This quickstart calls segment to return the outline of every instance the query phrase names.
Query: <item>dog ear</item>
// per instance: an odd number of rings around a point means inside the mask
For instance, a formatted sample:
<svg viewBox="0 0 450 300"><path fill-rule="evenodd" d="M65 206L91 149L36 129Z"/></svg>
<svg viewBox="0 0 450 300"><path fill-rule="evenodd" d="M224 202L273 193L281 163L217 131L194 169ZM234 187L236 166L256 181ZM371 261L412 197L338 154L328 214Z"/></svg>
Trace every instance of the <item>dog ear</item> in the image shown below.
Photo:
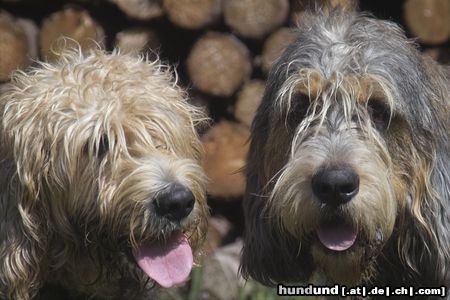
<svg viewBox="0 0 450 300"><path fill-rule="evenodd" d="M32 299L39 289L41 284L40 280L44 271L42 263L47 253L47 240L49 232L45 229L48 218L42 216L39 194L41 189L40 182L45 170L42 143L35 142L39 139L35 134L27 133L29 121L25 118L21 119L18 117L20 108L14 104L5 109L4 104L14 102L14 91L5 90L0 102L0 110L3 114L0 135L0 169L2 173L0 179L0 277L0 299ZM39 157L35 157L32 153L39 153ZM23 123L18 124L19 118Z"/></svg>
<svg viewBox="0 0 450 300"><path fill-rule="evenodd" d="M42 229L40 222L47 219L38 217L32 203L32 196L24 186L17 183L17 176L12 174L8 174L7 178L13 178L2 191L0 195L0 205L3 215L2 220L0 220L0 299L29 299L34 297L37 293L42 283L41 280L43 271L42 261L45 261L46 249L46 231ZM0 168L4 171L8 169Z"/></svg>
<svg viewBox="0 0 450 300"><path fill-rule="evenodd" d="M312 260L308 253L304 253L299 241L297 241L286 232L272 226L263 211L264 204L259 194L262 190L255 188L252 182L255 178L250 177L247 182L248 186L244 202L245 225L244 240L244 246L242 252L240 271L243 276L248 279L250 277L266 285L274 285L278 283L299 282L307 279L311 276L312 270L311 264Z"/></svg>
<svg viewBox="0 0 450 300"><path fill-rule="evenodd" d="M258 111L252 126L252 136L246 172L247 176L246 192L244 199L245 230L244 235L244 245L241 260L240 272L246 278L250 277L266 285L273 285L277 283L299 281L307 279L312 272L311 259L301 247L300 242L295 240L290 234L274 226L264 212L265 201L267 196L264 190L265 183L264 167L265 155L264 151L267 140L270 108L263 102Z"/></svg>
<svg viewBox="0 0 450 300"><path fill-rule="evenodd" d="M422 160L416 162L418 170L414 171L414 174L410 188L410 194L411 204L407 206L400 223L398 237L399 252L401 260L408 266L411 271L408 275L411 279L411 283L415 281L414 278L422 278L418 282L422 283L427 282L431 284L443 284L448 283L448 276L450 276L450 217L449 213L450 203L449 193L450 195L449 179L448 160L439 162L433 167Z"/></svg>
<svg viewBox="0 0 450 300"><path fill-rule="evenodd" d="M412 150L413 169L410 173L410 183L408 187L408 203L405 214L399 227L399 234L398 247L402 261L413 271L411 277L422 278L422 284L428 282L435 285L439 283L443 285L448 283L450 279L450 147L448 136L450 129L449 113L447 100L450 96L445 82L437 82L446 78L444 74L432 74L428 73L431 88L425 94L435 96L426 99L422 99L423 103L427 103L428 108L422 110L434 110L432 118L419 117L418 128L414 128L412 137L414 146ZM430 66L434 66L434 62L430 62ZM425 70L431 72L431 67Z"/></svg>

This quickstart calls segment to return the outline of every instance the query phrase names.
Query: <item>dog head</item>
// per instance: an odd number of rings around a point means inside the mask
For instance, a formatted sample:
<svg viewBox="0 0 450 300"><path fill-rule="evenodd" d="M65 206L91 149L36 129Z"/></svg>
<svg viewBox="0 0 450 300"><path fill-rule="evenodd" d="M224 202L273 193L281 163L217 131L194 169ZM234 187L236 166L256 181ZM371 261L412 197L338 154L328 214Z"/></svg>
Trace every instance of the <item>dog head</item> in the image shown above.
<svg viewBox="0 0 450 300"><path fill-rule="evenodd" d="M201 148L195 126L205 120L201 112L186 102L186 93L177 86L171 69L157 61L151 62L114 52L109 55L98 49L82 55L78 50L67 51L55 64L42 63L29 72L18 72L2 95L3 117L3 152L14 161L11 167L15 168L17 187L13 187L17 204L34 223L25 226L39 243L55 243L49 260L56 265L63 265L73 258L77 250L84 249L108 269L119 269L114 255L126 252L130 257L134 256L142 270L164 287L186 280L193 263L192 251L197 251L205 235L207 212L205 196L205 176L199 164Z"/></svg>
<svg viewBox="0 0 450 300"><path fill-rule="evenodd" d="M448 90L444 76L432 62L428 68L418 52L406 39L402 31L394 24L336 10L326 14L307 14L297 30L297 37L275 64L270 72L265 94L252 126L252 138L247 173L247 191L244 205L247 223L242 265L243 274L267 284L306 281L316 273L328 282L355 284L368 281L377 276L378 257L389 248L394 264L400 263L408 278L417 278L417 271L430 275L430 282L442 283L448 270L450 239L445 229L449 224L448 207L449 184L448 149Z"/></svg>

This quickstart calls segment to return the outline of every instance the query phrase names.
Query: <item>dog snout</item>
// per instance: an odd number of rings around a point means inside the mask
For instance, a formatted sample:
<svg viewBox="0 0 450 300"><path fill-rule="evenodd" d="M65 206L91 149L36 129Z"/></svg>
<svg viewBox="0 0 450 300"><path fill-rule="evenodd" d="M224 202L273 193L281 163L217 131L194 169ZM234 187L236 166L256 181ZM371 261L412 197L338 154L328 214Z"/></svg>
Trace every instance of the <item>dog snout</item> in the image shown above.
<svg viewBox="0 0 450 300"><path fill-rule="evenodd" d="M180 184L173 184L168 187L159 193L154 202L155 208L158 215L162 216L174 221L180 221L189 215L193 208L195 202L195 198L191 190L184 186Z"/></svg>
<svg viewBox="0 0 450 300"><path fill-rule="evenodd" d="M348 202L359 192L359 176L350 166L340 166L338 167L328 167L320 169L312 178L312 188L314 193L319 199L323 203L334 206L338 206Z"/></svg>

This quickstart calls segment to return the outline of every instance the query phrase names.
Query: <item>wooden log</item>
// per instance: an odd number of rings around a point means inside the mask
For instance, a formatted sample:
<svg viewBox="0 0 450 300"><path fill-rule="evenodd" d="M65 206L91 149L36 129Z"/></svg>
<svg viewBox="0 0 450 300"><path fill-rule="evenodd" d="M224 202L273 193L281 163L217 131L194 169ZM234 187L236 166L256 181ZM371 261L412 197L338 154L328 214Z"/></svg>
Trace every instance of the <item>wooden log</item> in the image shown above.
<svg viewBox="0 0 450 300"><path fill-rule="evenodd" d="M269 36L264 43L261 58L261 69L266 75L277 58L278 59L288 45L293 42L295 38L295 34L293 30L289 28L281 28Z"/></svg>
<svg viewBox="0 0 450 300"><path fill-rule="evenodd" d="M161 42L156 32L149 29L137 27L139 28L135 28L127 29L121 31L116 34L115 43L115 47L120 49L121 53L126 53L138 56L142 54L150 55L150 57L156 58L158 52L161 46Z"/></svg>
<svg viewBox="0 0 450 300"><path fill-rule="evenodd" d="M228 97L232 95L250 75L251 71L251 63L249 50L243 43L233 36L229 34L215 33L211 32L200 38L193 46L187 60L187 69L192 82L196 88L204 92L215 96Z"/></svg>
<svg viewBox="0 0 450 300"><path fill-rule="evenodd" d="M235 106L234 114L237 120L243 124L250 128L255 114L258 107L263 97L265 87L265 83L263 80L255 79L246 83L238 93L237 100Z"/></svg>
<svg viewBox="0 0 450 300"><path fill-rule="evenodd" d="M188 29L199 29L213 22L220 15L221 9L221 0L163 0L164 7L169 20L178 26Z"/></svg>
<svg viewBox="0 0 450 300"><path fill-rule="evenodd" d="M412 34L418 37L420 41L426 44L435 45L443 43L449 39L450 35L450 0L407 0L404 5L404 14L406 23Z"/></svg>
<svg viewBox="0 0 450 300"><path fill-rule="evenodd" d="M304 13L309 10L313 10L319 7L326 11L332 10L338 7L344 10L357 10L359 4L359 0L299 0L292 3L291 9L290 24L296 25L300 22L303 17Z"/></svg>
<svg viewBox="0 0 450 300"><path fill-rule="evenodd" d="M160 17L164 15L162 4L162 0L109 0L116 4L125 14L131 18L142 20L149 20Z"/></svg>
<svg viewBox="0 0 450 300"><path fill-rule="evenodd" d="M34 60L38 59L39 55L39 29L35 22L33 20L29 19L21 18L17 18L17 23L24 31L27 38L28 44L28 55L30 59Z"/></svg>
<svg viewBox="0 0 450 300"><path fill-rule="evenodd" d="M224 15L225 23L230 27L238 34L244 37L257 39L266 35L284 23L287 17L289 10L289 5L288 0L267 0L263 1L259 0L228 0L224 2Z"/></svg>
<svg viewBox="0 0 450 300"><path fill-rule="evenodd" d="M94 47L98 47L97 43L102 44L104 39L103 29L91 17L87 11L73 8L68 8L54 13L45 19L43 23L40 35L40 52L43 59L50 60L57 59L63 49L70 47L76 47L78 42L81 48L85 50ZM61 37L68 37L69 39L62 40Z"/></svg>
<svg viewBox="0 0 450 300"><path fill-rule="evenodd" d="M358 8L359 0L299 0L297 1L293 1L292 6L292 11L302 11L306 9L324 8L331 9L340 7L341 9L348 10L352 10Z"/></svg>
<svg viewBox="0 0 450 300"><path fill-rule="evenodd" d="M9 14L4 11L0 11L0 82L9 80L12 72L17 69L26 67L29 63L28 53L29 46L26 34L23 28L17 24L17 21Z"/></svg>
<svg viewBox="0 0 450 300"><path fill-rule="evenodd" d="M328 7L329 8L334 8L339 7L345 10L353 10L357 8L358 6L358 0L320 0L319 3L319 5L323 5Z"/></svg>
<svg viewBox="0 0 450 300"><path fill-rule="evenodd" d="M244 126L240 124L227 121L222 121L212 127L202 136L202 140L205 150L205 155L203 165L205 171L209 179L207 191L210 195L226 199L234 199L243 195L245 188L245 178L242 169L245 165L248 149L249 130Z"/></svg>

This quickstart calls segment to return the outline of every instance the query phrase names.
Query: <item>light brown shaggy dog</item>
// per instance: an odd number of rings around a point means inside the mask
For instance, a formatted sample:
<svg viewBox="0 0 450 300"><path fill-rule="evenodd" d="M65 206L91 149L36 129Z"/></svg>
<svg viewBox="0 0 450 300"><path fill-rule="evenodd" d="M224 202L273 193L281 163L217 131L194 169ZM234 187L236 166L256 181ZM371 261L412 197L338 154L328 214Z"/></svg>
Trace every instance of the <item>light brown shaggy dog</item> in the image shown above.
<svg viewBox="0 0 450 300"><path fill-rule="evenodd" d="M0 135L1 174L0 211L0 298L25 300L35 297L45 283L63 287L72 294L111 299L135 299L146 296L156 281L160 286L168 287L186 280L193 264L193 256L204 238L208 212L205 199L205 176L199 165L201 146L194 126L205 119L202 114L186 102L186 94L177 86L171 69L159 63L115 53L108 54L96 49L84 55L78 50L69 50L54 64L42 63L28 72L16 72L12 81L2 89L0 101L0 113L2 120Z"/></svg>

